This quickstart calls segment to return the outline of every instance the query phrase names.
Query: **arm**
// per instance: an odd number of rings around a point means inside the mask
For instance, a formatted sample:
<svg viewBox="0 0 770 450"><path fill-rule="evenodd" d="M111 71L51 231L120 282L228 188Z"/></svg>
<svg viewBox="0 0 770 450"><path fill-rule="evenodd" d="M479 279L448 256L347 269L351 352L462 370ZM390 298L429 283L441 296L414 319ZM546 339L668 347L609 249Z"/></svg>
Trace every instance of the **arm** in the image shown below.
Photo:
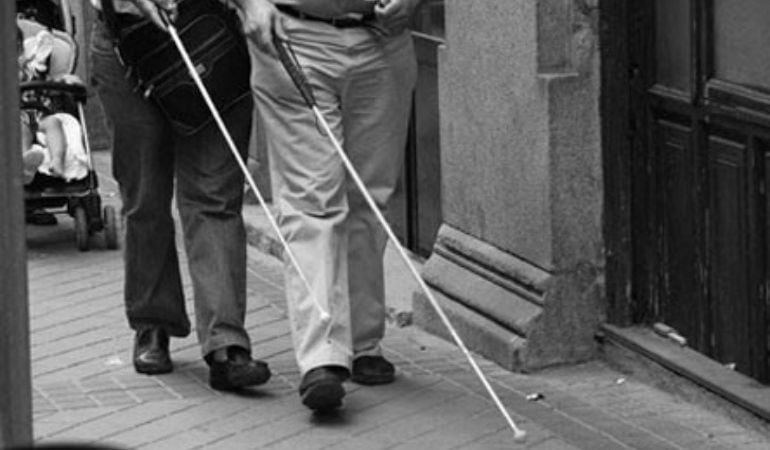
<svg viewBox="0 0 770 450"><path fill-rule="evenodd" d="M282 37L284 35L281 24L281 17L274 5L269 0L232 0L240 14L244 33L247 39L251 39L261 51L275 55L275 51L272 46L272 34L275 33Z"/></svg>
<svg viewBox="0 0 770 450"><path fill-rule="evenodd" d="M375 14L381 24L394 35L399 34L408 27L410 19L423 0L379 0L375 8Z"/></svg>
<svg viewBox="0 0 770 450"><path fill-rule="evenodd" d="M164 21L161 17L160 10L164 10L172 21L176 19L177 15L177 9L176 0L128 0L134 4L137 8L145 17L149 19L162 29L166 28Z"/></svg>

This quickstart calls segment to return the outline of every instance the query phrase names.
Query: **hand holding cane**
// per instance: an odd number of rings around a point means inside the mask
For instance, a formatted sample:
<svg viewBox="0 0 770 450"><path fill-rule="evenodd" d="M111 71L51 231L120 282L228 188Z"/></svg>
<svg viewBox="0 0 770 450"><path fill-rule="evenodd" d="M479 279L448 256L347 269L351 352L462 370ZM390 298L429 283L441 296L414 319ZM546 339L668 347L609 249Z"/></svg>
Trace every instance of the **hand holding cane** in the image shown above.
<svg viewBox="0 0 770 450"><path fill-rule="evenodd" d="M254 193L266 215L271 226L283 246L285 255L295 269L318 310L320 321L327 324L327 328L331 326L331 316L324 306L320 304L312 289L308 280L301 268L297 259L282 234L278 225L240 154L231 136L195 67L173 23L164 11L160 9L160 13L165 23L166 29L178 50L188 70L210 111L233 156L240 167L250 187Z"/></svg>
<svg viewBox="0 0 770 450"><path fill-rule="evenodd" d="M314 114L316 119L331 142L351 177L367 203L374 213L389 238L432 306L450 333L455 342L464 354L485 388L513 431L515 442L523 442L526 437L526 431L517 427L515 423L462 340L454 328L430 289L420 275L365 186L352 163L336 138L328 123L320 111L315 100L312 89L302 71L290 47L273 33L273 42L276 48L279 59L303 98Z"/></svg>

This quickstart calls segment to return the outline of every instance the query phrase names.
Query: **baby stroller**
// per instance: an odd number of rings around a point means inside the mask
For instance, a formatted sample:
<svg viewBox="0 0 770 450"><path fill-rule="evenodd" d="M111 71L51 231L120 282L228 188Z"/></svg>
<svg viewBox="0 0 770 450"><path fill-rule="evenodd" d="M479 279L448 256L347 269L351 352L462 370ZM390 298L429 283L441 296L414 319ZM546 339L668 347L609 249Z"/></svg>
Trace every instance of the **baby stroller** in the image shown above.
<svg viewBox="0 0 770 450"><path fill-rule="evenodd" d="M63 112L76 118L82 132L82 144L87 162L87 173L82 178L69 180L37 172L31 182L27 183L24 188L25 208L29 211L41 211L52 214L67 214L74 218L76 246L81 251L89 250L89 237L98 232L103 232L106 248L113 249L118 247L117 221L115 208L109 205L103 208L98 189L98 179L93 167L84 111L87 94L85 85L73 76L79 51L73 36L68 0L18 0L17 5L19 16L17 22L25 39L36 35L42 30L46 30L53 35L53 49L48 59L48 71L46 79L20 82L22 113L40 116ZM34 3L34 11L47 11L43 17L49 20L56 19L54 23L42 23L38 21L39 17L29 17L30 3ZM66 81L49 81L61 75L71 75ZM60 11L59 20L45 5Z"/></svg>

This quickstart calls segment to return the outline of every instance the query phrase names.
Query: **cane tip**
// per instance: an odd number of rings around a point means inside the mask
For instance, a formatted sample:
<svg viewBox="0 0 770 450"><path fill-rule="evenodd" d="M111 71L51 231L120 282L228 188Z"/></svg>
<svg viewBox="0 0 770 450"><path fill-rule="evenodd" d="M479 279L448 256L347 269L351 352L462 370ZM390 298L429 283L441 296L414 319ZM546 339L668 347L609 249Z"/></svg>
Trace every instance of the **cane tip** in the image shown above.
<svg viewBox="0 0 770 450"><path fill-rule="evenodd" d="M527 434L525 430L516 430L514 433L514 441L518 443L522 443L526 442L527 438Z"/></svg>

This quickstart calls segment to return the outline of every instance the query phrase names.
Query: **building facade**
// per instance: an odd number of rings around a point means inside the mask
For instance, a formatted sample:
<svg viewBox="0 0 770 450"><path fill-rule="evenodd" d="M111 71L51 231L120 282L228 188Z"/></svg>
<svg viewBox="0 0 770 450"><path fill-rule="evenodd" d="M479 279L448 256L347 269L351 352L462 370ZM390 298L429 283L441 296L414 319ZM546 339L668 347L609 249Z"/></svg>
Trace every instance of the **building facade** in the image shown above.
<svg viewBox="0 0 770 450"><path fill-rule="evenodd" d="M414 22L413 33L420 67L403 181L389 217L409 248L426 258L422 273L470 347L512 370L528 370L596 358L603 347L597 337L611 330L651 330L661 324L686 343L687 349L763 384L770 381L768 302L770 274L770 210L765 181L770 171L770 65L761 51L770 43L769 2L760 0L425 0ZM413 301L416 324L440 335L447 334L426 299L417 292ZM72 0L77 27L86 32L90 13L82 0Z"/></svg>
<svg viewBox="0 0 770 450"><path fill-rule="evenodd" d="M435 46L435 68L420 66L426 75L435 70L438 154L440 221L422 272L470 347L513 370L528 370L597 357L603 336L656 336L651 330L665 330L668 341L709 362L692 371L695 378L739 373L744 386L770 382L768 353L769 207L765 180L770 172L770 66L761 51L770 43L769 5L766 1L694 0L439 0L427 3L428 17L442 11L441 43ZM438 334L447 334L426 299L416 293L414 303L417 324ZM428 27L425 20L415 25L417 42ZM662 360L680 353L649 350ZM767 398L765 391L751 391L750 396ZM424 134L416 114L415 134Z"/></svg>

